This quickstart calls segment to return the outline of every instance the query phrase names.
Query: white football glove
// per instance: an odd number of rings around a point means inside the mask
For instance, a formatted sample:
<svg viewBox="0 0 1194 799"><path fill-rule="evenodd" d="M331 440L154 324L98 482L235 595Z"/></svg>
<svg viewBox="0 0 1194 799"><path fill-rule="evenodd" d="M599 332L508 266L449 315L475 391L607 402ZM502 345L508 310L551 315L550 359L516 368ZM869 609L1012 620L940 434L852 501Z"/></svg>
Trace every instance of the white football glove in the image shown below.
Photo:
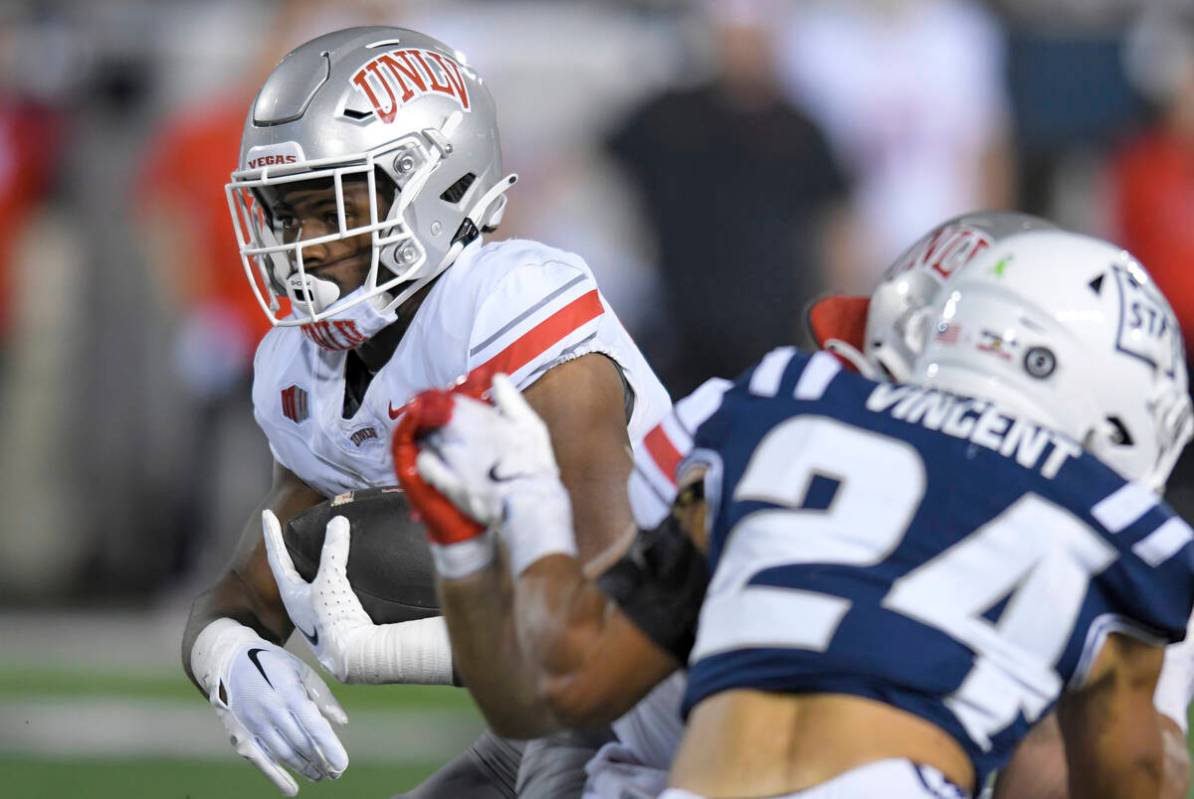
<svg viewBox="0 0 1194 799"><path fill-rule="evenodd" d="M455 395L450 422L423 438L416 464L420 476L450 500L459 510L484 525L496 526L510 556L512 572L517 575L536 560L551 554L576 555L569 497L560 480L548 429L506 375L495 375L492 386L494 407L462 395Z"/></svg>
<svg viewBox="0 0 1194 799"><path fill-rule="evenodd" d="M343 683L397 683L452 684L451 652L446 627L441 617L382 625L374 624L351 587L346 572L350 541L349 522L344 516L335 516L327 525L318 571L310 584L296 570L285 545L279 521L271 511L264 510L262 517L268 560L288 615L306 640L320 664Z"/></svg>
<svg viewBox="0 0 1194 799"><path fill-rule="evenodd" d="M298 784L283 765L315 781L339 778L350 762L346 752L327 719L343 724L347 722L346 714L319 677L307 664L231 619L218 619L203 630L192 649L192 667L231 739L235 751L255 765L288 797L298 794Z"/></svg>

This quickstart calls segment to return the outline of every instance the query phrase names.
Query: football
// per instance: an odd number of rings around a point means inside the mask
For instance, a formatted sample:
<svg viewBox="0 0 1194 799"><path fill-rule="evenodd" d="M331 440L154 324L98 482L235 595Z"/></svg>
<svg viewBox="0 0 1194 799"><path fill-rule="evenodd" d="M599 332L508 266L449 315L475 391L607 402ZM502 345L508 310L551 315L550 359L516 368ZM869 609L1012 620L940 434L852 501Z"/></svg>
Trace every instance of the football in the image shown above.
<svg viewBox="0 0 1194 799"><path fill-rule="evenodd" d="M311 581L317 572L327 523L338 514L346 517L350 523L351 539L347 568L348 579L368 615L378 624L394 623L440 615L435 586L435 571L422 524L414 520L404 493L400 488L379 488L345 493L310 508L291 519L283 536L295 568L304 579Z"/></svg>

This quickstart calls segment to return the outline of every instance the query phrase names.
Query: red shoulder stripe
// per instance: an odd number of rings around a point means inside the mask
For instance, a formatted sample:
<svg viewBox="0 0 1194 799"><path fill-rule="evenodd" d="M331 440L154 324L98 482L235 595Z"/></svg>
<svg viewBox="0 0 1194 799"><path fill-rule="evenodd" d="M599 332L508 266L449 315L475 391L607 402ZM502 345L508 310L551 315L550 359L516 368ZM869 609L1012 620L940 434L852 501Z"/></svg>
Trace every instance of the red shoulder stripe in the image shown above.
<svg viewBox="0 0 1194 799"><path fill-rule="evenodd" d="M682 457L664 430L663 425L659 424L648 432L644 439L645 448L660 470L672 485L676 485L676 473Z"/></svg>
<svg viewBox="0 0 1194 799"><path fill-rule="evenodd" d="M594 289L568 304L537 325L487 361L471 371L470 376L479 372L513 374L538 356L588 322L600 316L604 311L598 292Z"/></svg>

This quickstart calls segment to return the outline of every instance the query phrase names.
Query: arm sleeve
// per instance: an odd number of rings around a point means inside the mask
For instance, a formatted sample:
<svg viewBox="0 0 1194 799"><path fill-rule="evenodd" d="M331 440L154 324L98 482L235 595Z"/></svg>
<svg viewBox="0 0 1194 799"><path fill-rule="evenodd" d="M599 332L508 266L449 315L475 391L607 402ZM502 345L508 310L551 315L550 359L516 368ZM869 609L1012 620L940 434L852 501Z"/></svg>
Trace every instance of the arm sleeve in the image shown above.
<svg viewBox="0 0 1194 799"><path fill-rule="evenodd" d="M668 515L657 528L640 532L625 555L597 579L599 586L646 636L681 663L686 663L694 643L697 624L709 578L707 562L674 515Z"/></svg>

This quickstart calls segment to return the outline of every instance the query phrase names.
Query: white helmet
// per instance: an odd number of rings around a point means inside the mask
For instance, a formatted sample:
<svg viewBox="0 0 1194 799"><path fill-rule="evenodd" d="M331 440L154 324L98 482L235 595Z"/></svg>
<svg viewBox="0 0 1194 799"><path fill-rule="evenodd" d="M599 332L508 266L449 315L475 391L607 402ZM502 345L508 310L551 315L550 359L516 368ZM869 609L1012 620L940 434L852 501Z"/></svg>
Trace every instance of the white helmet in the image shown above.
<svg viewBox="0 0 1194 799"><path fill-rule="evenodd" d="M1181 330L1170 306L1143 267L1128 252L1099 239L1057 230L1043 230L1014 235L990 247L953 274L908 338L917 350L911 381L989 400L1068 435L1129 479L1139 480L1160 492L1193 427Z"/></svg>
<svg viewBox="0 0 1194 799"><path fill-rule="evenodd" d="M274 325L302 325L328 318L366 300L388 313L450 265L465 245L499 222L505 199L502 194L517 178L503 175L495 106L486 86L461 54L430 37L403 28L360 27L330 33L303 44L287 55L268 77L247 115L238 167L226 188L244 267L263 310ZM338 231L285 243L275 229L264 196L271 188L302 181L322 181L335 189ZM372 262L363 288L343 299L336 284L305 272L304 249L364 234L372 236ZM356 175L367 180L370 209L368 221L350 228L345 218L344 179ZM393 192L388 214L380 219L376 193L379 187ZM279 296L287 296L294 311L292 318L280 318Z"/></svg>
<svg viewBox="0 0 1194 799"><path fill-rule="evenodd" d="M933 301L949 276L996 243L1009 236L1030 230L1055 229L1054 225L1035 216L1009 211L977 211L958 216L936 226L903 252L887 269L869 298L831 297L820 300L809 312L815 335L824 348L845 358L862 373L872 378L907 382L918 347L913 340L917 327L914 321Z"/></svg>

